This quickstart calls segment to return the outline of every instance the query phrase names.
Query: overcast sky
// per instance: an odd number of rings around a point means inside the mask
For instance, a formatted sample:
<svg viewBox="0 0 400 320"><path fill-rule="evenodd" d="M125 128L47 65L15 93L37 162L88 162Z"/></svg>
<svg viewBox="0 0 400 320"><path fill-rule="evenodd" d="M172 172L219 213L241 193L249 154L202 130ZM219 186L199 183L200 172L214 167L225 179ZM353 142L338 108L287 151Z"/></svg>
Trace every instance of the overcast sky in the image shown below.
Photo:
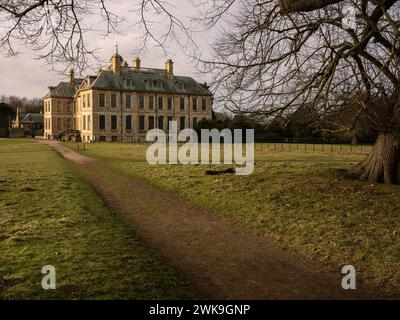
<svg viewBox="0 0 400 320"><path fill-rule="evenodd" d="M47 92L47 87L51 85L55 85L60 81L64 81L67 77L53 70L44 60L37 60L35 53L31 51L22 45L15 45L20 53L15 56L9 57L0 51L0 68L1 72L0 81L0 94L13 95L30 98L35 97L43 97ZM98 56L108 62L115 50L115 45L118 44L119 52L124 59L130 64L139 46L139 41L137 38L140 32L134 24L137 20L137 15L131 11L131 2L123 1L113 1L112 11L125 18L125 22L120 25L120 34L106 37L102 36L100 30L95 32L91 32L87 34L87 41L89 38L91 47L98 47L100 50ZM145 55L141 54L142 66L145 67L164 68L164 63L166 58L170 58L174 60L174 73L180 75L186 75L191 76L199 82L209 81L206 76L199 74L196 70L192 61L182 51L176 44L171 43L167 57L163 51L150 44ZM194 34L195 40L203 54L207 55L211 50L209 45L214 37L215 32L205 31ZM191 7L188 1L179 1L179 10L175 9L179 16L183 18L196 13L195 9ZM165 28L166 24L161 21L155 21L154 28L155 32L162 32ZM96 18L92 17L88 22L98 25ZM178 4L178 0L172 1Z"/></svg>

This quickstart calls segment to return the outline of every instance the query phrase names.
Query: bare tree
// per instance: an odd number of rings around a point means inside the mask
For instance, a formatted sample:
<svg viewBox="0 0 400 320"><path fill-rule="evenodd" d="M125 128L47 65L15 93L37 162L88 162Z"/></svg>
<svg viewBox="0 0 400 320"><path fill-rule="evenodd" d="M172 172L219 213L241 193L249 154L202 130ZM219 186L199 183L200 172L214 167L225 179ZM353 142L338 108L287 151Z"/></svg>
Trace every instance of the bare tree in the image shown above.
<svg viewBox="0 0 400 320"><path fill-rule="evenodd" d="M91 15L100 15L105 23L105 33L110 33L114 31L119 18L108 10L103 0L91 1L67 0L30 0L26 1L12 0L1 0L0 5L0 22L2 26L0 30L0 47L10 55L16 54L16 45L21 44L35 51L39 58L46 59L52 66L61 62L68 67L72 67L76 69L85 69L90 63L90 57L95 57L96 48L91 48L85 36L93 27L84 23Z"/></svg>
<svg viewBox="0 0 400 320"><path fill-rule="evenodd" d="M219 92L217 99L232 111L259 114L270 117L288 114L310 103L318 108L321 116L328 114L346 105L348 99L357 97L358 108L357 113L366 115L370 125L380 132L375 146L370 156L356 167L352 172L354 176L372 181L395 183L400 182L400 99L400 73L399 69L400 53L399 35L400 15L399 6L396 0L370 1L341 1L332 5L320 7L310 12L284 12L276 1L243 0L239 9L230 14L229 23L215 43L214 56L210 59L199 59L204 65L205 71L213 74L213 89ZM348 26L345 13L350 4L356 14L356 26ZM295 11L308 11L311 7L303 7ZM343 100L336 100L340 94ZM313 4L319 1L308 1Z"/></svg>
<svg viewBox="0 0 400 320"><path fill-rule="evenodd" d="M338 3L342 1L343 0L279 0L279 5L282 11L286 13L295 12L302 12L313 11L318 9L323 8L329 5Z"/></svg>
<svg viewBox="0 0 400 320"><path fill-rule="evenodd" d="M112 11L114 3L110 0L0 0L0 48L9 55L17 54L17 45L20 44L34 51L40 59L44 59L53 66L62 65L64 70L70 68L80 71L90 68L94 69L99 60L97 53L99 48L93 47L90 42L91 38L95 32L99 33L103 36L111 36L120 33L121 25L125 17ZM134 33L139 40L137 51L144 51L148 45L161 47L166 53L166 46L171 42L181 46L194 45L189 27L174 14L174 6L163 0L137 0L130 3L131 11L136 14L137 23L134 24ZM160 21L164 21L164 29L160 32L155 28Z"/></svg>

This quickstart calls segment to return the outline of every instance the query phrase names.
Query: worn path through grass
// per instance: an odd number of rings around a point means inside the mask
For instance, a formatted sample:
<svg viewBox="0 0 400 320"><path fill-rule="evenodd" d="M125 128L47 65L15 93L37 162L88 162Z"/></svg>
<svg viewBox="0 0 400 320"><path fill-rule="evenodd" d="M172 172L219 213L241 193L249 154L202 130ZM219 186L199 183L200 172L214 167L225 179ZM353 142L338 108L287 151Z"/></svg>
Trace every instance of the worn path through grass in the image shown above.
<svg viewBox="0 0 400 320"><path fill-rule="evenodd" d="M318 263L312 262L299 255L292 254L278 248L276 241L269 237L254 234L240 225L212 215L196 206L175 196L169 192L165 192L110 168L100 160L79 165L82 174L88 179L110 208L118 214L136 230L141 239L159 252L167 261L175 266L186 278L192 282L196 289L209 298L230 299L273 299L300 298L309 299L370 297L373 295L365 293L361 286L357 291L345 291L341 289L341 278L340 269L333 273L324 272ZM62 154L65 148L57 144L53 146ZM380 292L375 292L373 296L379 296Z"/></svg>
<svg viewBox="0 0 400 320"><path fill-rule="evenodd" d="M106 208L102 200L79 174L73 164L63 159L49 146L37 143L29 139L0 139L0 299L186 299L196 297L188 285L184 283L172 267L161 260L159 255L141 244L133 230ZM42 275L41 270L44 265L53 265L56 270L56 290L43 290L41 286Z"/></svg>

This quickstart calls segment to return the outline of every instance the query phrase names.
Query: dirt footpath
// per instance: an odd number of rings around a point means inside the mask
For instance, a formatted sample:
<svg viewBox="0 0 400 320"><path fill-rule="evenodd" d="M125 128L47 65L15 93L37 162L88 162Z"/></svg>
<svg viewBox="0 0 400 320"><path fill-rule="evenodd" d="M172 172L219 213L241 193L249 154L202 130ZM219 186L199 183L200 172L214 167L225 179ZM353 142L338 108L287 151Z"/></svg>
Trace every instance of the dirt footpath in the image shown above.
<svg viewBox="0 0 400 320"><path fill-rule="evenodd" d="M161 191L135 179L114 173L99 161L94 161L65 148L54 142L48 143L63 156L77 163L83 174L103 199L108 207L125 221L132 226L143 242L160 253L167 262L175 266L185 279L191 283L197 292L207 298L220 299L327 299L372 298L369 294L362 293L362 288L358 282L358 289L346 291L341 288L341 279L340 268L334 273L325 273L317 264L277 248L276 244L269 238L255 235L238 225L230 223L177 198L172 194Z"/></svg>
<svg viewBox="0 0 400 320"><path fill-rule="evenodd" d="M87 157L71 150L60 145L57 141L51 140L42 140L38 142L41 143L47 144L54 148L61 156L78 164L82 164L87 162L91 162L95 160L95 159Z"/></svg>

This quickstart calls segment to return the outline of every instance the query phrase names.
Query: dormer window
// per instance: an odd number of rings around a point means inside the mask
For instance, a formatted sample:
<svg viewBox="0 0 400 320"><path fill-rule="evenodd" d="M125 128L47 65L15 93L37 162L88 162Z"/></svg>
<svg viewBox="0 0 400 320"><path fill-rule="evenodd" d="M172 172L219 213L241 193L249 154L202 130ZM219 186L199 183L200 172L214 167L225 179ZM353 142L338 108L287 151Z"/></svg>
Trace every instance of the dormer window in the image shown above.
<svg viewBox="0 0 400 320"><path fill-rule="evenodd" d="M150 88L155 89L162 89L163 85L162 86L162 81L158 80L154 80L150 82L149 81Z"/></svg>
<svg viewBox="0 0 400 320"><path fill-rule="evenodd" d="M179 82L175 82L176 87L180 90L184 90L184 83L180 81Z"/></svg>
<svg viewBox="0 0 400 320"><path fill-rule="evenodd" d="M133 80L129 79L127 79L126 82L126 86L128 87L132 87L133 85Z"/></svg>

